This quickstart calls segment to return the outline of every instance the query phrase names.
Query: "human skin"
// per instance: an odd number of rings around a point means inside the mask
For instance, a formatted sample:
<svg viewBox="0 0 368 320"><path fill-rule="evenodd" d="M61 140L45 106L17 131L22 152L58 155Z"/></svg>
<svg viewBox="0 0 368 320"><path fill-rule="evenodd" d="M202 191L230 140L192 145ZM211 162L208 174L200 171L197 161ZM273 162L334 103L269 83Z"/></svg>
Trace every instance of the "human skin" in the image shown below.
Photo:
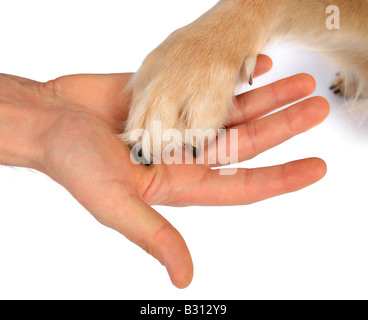
<svg viewBox="0 0 368 320"><path fill-rule="evenodd" d="M183 289L191 283L193 275L193 263L188 249L179 232L151 206L156 205L178 206L201 205L238 205L249 204L286 193L293 192L317 182L326 174L326 166L323 160L315 158L301 160L273 167L253 169L239 169L235 175L224 176L207 165L134 165L130 159L130 150L117 137L128 114L130 97L121 94L132 74L82 75L66 76L44 83L9 75L0 74L0 164L31 168L44 173L63 186L102 224L116 230L160 261L166 268L174 285ZM244 161L291 138L316 126L326 118L329 112L329 105L323 97L309 98L286 109L265 117L270 112L308 96L315 90L315 81L310 75L301 74L274 83L263 88L252 90L236 98L236 110L227 127L239 129L239 160ZM260 75L271 69L272 61L267 57L260 54L255 74Z"/></svg>

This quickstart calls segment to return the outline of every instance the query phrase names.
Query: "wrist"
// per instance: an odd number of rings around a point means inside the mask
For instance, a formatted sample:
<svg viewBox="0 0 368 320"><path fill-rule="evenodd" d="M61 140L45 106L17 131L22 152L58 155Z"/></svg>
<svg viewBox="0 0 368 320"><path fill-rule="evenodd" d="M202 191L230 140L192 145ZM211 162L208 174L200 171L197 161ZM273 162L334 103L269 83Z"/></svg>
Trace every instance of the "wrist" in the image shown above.
<svg viewBox="0 0 368 320"><path fill-rule="evenodd" d="M15 99L7 102L0 101L0 164L5 165L30 168L43 171L41 161L42 147L40 138L45 126L49 122L46 118L46 114L41 114L42 110L38 110L38 105L32 101L18 101Z"/></svg>

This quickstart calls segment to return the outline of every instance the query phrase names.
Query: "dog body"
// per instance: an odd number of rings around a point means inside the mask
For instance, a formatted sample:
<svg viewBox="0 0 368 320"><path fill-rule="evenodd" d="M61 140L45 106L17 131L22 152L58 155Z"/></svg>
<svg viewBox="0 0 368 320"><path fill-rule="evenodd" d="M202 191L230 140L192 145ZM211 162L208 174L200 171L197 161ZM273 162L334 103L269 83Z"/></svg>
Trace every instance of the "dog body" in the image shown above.
<svg viewBox="0 0 368 320"><path fill-rule="evenodd" d="M152 158L153 153L162 151L169 142L162 141L159 145L151 138L158 134L154 122L160 122L162 132L168 129L174 128L180 131L184 138L186 128L203 130L221 128L225 125L230 112L236 112L233 106L234 86L245 81L252 83L257 56L269 43L280 38L296 42L310 48L328 54L334 58L339 65L340 74L333 85L334 91L347 97L358 96L368 97L368 0L297 0L220 0L217 5L191 24L174 32L146 58L141 68L132 79L129 87L132 97L130 112L122 139L131 146L139 144L145 158ZM338 29L328 27L328 9L332 5L339 10L341 21ZM201 148L191 136L173 142L177 148L181 148L183 142ZM144 129L148 133L139 141L135 129Z"/></svg>

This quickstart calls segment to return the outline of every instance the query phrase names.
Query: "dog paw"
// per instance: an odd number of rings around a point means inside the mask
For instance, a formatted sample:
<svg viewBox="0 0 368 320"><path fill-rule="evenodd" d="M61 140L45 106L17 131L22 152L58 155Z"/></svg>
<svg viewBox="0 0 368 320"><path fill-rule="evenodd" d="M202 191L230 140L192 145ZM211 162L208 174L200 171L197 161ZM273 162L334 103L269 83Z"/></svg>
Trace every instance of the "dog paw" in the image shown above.
<svg viewBox="0 0 368 320"><path fill-rule="evenodd" d="M335 78L330 88L331 91L336 94L348 98L359 98L366 99L368 95L367 94L366 86L364 85L364 81L359 77L355 75L347 75L343 76L342 74L338 73Z"/></svg>
<svg viewBox="0 0 368 320"><path fill-rule="evenodd" d="M347 88L345 80L340 74L341 73L338 73L335 78L330 88L329 88L334 94L347 97L352 97L347 95Z"/></svg>
<svg viewBox="0 0 368 320"><path fill-rule="evenodd" d="M192 145L195 154L199 153L205 142L215 138L218 130L224 126L233 107L234 88L237 83L244 81L252 84L257 54L249 54L245 59L234 56L232 49L209 37L191 32L184 28L175 32L162 44L147 57L140 69L133 77L129 86L132 96L130 110L124 133L120 136L141 158L145 159L147 163L151 162L155 155L164 153L173 149L182 149L184 145Z"/></svg>

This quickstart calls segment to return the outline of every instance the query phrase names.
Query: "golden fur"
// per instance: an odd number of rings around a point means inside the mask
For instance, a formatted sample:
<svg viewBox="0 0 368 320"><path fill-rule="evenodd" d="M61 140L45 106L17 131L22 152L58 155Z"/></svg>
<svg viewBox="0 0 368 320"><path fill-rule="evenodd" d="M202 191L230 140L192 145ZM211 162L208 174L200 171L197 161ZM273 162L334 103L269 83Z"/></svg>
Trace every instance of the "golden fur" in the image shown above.
<svg viewBox="0 0 368 320"><path fill-rule="evenodd" d="M154 121L161 121L162 130L174 128L180 130L184 138L184 130L189 128L205 130L211 128L216 130L223 127L233 106L233 95L235 83L243 81L251 82L257 56L270 42L280 38L297 42L310 48L319 50L334 57L339 65L340 74L333 86L334 91L349 97L356 95L368 97L368 0L220 0L217 5L191 24L174 32L146 58L141 68L133 78L129 88L132 92L132 103L124 134L120 137L130 145L139 144L145 158L151 158L153 152L160 152L168 142L163 142L158 151L151 141L154 134ZM337 30L330 30L326 25L326 7L334 5L340 9L341 27ZM151 134L138 143L131 140L134 129L144 129ZM177 148L182 147L182 141L177 140ZM192 145L194 141L183 141Z"/></svg>

